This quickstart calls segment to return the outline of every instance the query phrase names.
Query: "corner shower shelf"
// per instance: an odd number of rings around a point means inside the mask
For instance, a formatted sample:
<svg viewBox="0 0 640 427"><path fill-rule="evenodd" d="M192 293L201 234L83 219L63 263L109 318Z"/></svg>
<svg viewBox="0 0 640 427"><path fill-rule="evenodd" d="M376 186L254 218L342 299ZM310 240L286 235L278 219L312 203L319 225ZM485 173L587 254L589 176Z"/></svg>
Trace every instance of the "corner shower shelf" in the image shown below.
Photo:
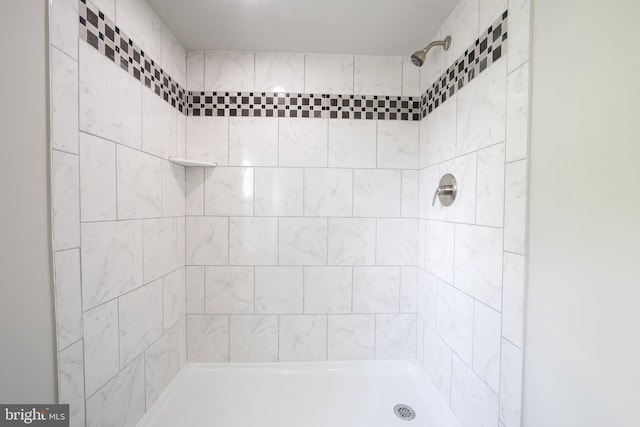
<svg viewBox="0 0 640 427"><path fill-rule="evenodd" d="M188 167L213 167L217 166L217 162L207 162L187 159L171 157L169 157L168 160L173 163Z"/></svg>

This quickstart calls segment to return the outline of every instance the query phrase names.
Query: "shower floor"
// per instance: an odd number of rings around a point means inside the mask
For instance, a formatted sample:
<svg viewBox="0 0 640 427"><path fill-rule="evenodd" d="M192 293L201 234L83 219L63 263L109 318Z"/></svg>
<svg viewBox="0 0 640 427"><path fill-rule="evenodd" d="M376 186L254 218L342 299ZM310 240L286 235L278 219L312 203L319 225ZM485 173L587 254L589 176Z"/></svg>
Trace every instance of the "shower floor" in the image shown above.
<svg viewBox="0 0 640 427"><path fill-rule="evenodd" d="M325 362L290 364L189 364L183 369L138 425L140 427L173 427L177 426L196 427L385 427L458 427L459 425L430 381L418 367L408 362ZM394 407L398 404L408 405L415 410L416 416L411 422L395 416Z"/></svg>

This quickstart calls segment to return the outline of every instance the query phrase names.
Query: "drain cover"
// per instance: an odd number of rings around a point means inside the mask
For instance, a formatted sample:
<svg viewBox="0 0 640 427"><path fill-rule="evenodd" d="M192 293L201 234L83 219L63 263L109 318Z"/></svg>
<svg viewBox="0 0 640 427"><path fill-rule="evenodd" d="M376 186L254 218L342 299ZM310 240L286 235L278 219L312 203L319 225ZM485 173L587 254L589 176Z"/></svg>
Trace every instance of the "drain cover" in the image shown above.
<svg viewBox="0 0 640 427"><path fill-rule="evenodd" d="M415 419L415 412L410 406L402 404L399 404L394 407L394 413L401 419L406 421L410 421L414 419Z"/></svg>

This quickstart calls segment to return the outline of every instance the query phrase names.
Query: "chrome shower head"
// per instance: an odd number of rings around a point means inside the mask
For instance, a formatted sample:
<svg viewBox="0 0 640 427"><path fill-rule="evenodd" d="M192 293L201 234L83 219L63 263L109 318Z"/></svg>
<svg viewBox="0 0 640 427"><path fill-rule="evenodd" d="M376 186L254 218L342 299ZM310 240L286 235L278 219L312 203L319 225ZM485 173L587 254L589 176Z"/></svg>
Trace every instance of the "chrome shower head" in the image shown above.
<svg viewBox="0 0 640 427"><path fill-rule="evenodd" d="M447 36L444 40L440 41L436 41L429 43L424 49L417 51L411 56L411 60L413 64L418 67L421 67L424 63L426 56L430 49L436 46L442 46L445 51L448 50L451 44L451 36Z"/></svg>

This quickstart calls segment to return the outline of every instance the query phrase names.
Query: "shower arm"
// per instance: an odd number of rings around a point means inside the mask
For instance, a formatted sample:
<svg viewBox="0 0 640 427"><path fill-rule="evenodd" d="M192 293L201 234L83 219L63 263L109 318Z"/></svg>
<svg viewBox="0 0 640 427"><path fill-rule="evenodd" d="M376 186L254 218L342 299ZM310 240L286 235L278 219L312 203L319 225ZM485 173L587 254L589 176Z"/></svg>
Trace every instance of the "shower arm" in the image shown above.
<svg viewBox="0 0 640 427"><path fill-rule="evenodd" d="M442 46L446 51L450 47L451 41L451 37L447 36L444 40L440 41L434 41L428 44L425 48L421 50L426 55L433 47L438 46Z"/></svg>

